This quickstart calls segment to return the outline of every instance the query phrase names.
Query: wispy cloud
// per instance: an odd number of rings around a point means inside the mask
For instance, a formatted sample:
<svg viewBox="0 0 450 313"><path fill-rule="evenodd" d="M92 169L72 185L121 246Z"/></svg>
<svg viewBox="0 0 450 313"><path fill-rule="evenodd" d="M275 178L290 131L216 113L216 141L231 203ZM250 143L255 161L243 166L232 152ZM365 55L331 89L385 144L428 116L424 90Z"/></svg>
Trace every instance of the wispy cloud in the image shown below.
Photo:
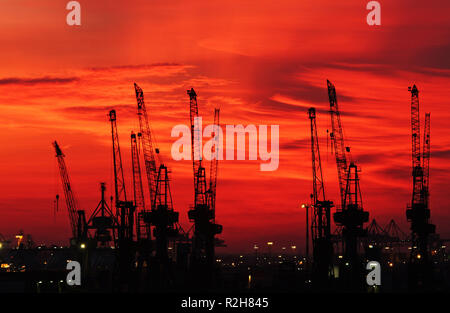
<svg viewBox="0 0 450 313"><path fill-rule="evenodd" d="M81 79L78 77L57 77L43 76L45 77L26 78L20 77L16 77L0 78L0 85L27 85L48 84L65 84L79 81Z"/></svg>

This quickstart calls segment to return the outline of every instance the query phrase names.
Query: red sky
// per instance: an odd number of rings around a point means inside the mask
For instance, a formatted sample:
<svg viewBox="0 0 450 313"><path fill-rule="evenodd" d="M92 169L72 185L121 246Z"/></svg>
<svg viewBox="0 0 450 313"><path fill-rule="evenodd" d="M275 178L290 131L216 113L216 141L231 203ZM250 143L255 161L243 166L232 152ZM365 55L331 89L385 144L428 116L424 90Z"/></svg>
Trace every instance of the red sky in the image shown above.
<svg viewBox="0 0 450 313"><path fill-rule="evenodd" d="M0 188L0 233L10 236L20 229L32 234L36 242L68 242L69 226L64 204L55 219L53 212L53 202L56 192L62 193L51 141L57 139L65 153L73 186L82 209L92 212L99 200L99 181L106 181L111 193L112 169L110 126L106 115L111 108L116 108L126 177L130 186L129 133L138 129L133 82L137 82L144 90L153 128L166 162L172 171L172 192L175 209L180 212L183 228L190 228L186 211L193 201L192 168L190 161L176 162L170 159L171 128L177 124L189 124L187 88L194 87L198 93L199 109L205 124L211 123L214 107L221 107L221 124L280 124L280 165L276 172L259 172L259 161L224 161L220 162L217 201L217 221L224 226L223 238L229 246L228 251L250 250L254 243L262 244L270 239L278 246L294 244L303 247L305 216L298 204L309 200L311 184L308 107L316 107L327 195L337 203L337 174L334 159L326 145L326 129L330 129L326 80L330 79L336 86L346 137L354 158L362 168L361 185L365 209L384 226L392 217L407 231L405 209L411 195L410 158L410 95L406 88L415 82L420 90L421 116L430 111L432 152L430 180L432 219L442 237L450 238L448 193L450 172L450 149L448 99L450 76L450 41L449 2L442 0L418 1L381 1L381 27L366 25L366 1L265 1L161 1L137 0L128 5L121 1L79 1L82 8L82 26L70 28L66 23L66 0L2 0L0 7Z"/></svg>

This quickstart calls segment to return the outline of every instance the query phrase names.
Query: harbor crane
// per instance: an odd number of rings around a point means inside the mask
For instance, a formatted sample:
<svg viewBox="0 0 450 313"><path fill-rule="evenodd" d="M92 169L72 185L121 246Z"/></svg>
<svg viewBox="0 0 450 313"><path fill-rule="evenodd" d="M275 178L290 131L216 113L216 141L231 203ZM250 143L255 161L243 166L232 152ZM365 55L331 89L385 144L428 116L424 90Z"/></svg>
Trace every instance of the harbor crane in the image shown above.
<svg viewBox="0 0 450 313"><path fill-rule="evenodd" d="M363 210L361 193L358 174L359 170L355 162L351 160L350 148L345 146L344 140L343 129L338 104L335 87L328 79L327 84L330 107L330 113L332 129L330 136L334 148L338 174L341 200L341 208L336 211L333 216L336 224L343 227L342 231L345 263L349 274L349 284L352 285L356 284L357 277L359 269L358 253L358 237L365 237L366 231L363 227L364 223L369 221L369 212Z"/></svg>
<svg viewBox="0 0 450 313"><path fill-rule="evenodd" d="M411 231L412 247L410 257L410 286L414 288L420 285L425 286L429 280L430 274L429 249L429 236L435 232L435 225L430 223L429 194L429 171L430 149L430 113L425 114L425 126L423 147L421 152L420 141L419 89L414 85L408 89L411 93L411 136L412 142L412 167L413 187L411 205L406 211L407 220L411 223Z"/></svg>
<svg viewBox="0 0 450 313"><path fill-rule="evenodd" d="M187 91L190 101L191 148L191 155L193 164L194 184L194 208L188 211L188 216L190 220L194 222L193 246L192 251L193 266L197 269L207 266L206 272L211 273L215 262L215 235L222 233L222 225L215 224L215 211L211 205L211 198L208 194L205 169L202 165L201 128L200 130L197 99L197 95L193 88ZM218 113L216 122L218 123Z"/></svg>
<svg viewBox="0 0 450 313"><path fill-rule="evenodd" d="M311 140L312 171L313 183L312 202L313 216L311 226L312 239L313 245L314 275L317 279L318 284L322 285L326 283L329 277L333 277L333 270L332 261L333 247L331 239L331 208L335 206L332 201L326 199L325 192L322 169L316 121L316 112L315 108L309 108L308 115L310 120Z"/></svg>
<svg viewBox="0 0 450 313"><path fill-rule="evenodd" d="M71 241L71 245L76 245L80 242L86 240L87 236L87 229L86 224L85 211L77 209L77 202L74 195L67 168L65 161L65 156L57 142L58 141L54 141L53 144L56 154L57 159L63 188L68 212L72 236Z"/></svg>

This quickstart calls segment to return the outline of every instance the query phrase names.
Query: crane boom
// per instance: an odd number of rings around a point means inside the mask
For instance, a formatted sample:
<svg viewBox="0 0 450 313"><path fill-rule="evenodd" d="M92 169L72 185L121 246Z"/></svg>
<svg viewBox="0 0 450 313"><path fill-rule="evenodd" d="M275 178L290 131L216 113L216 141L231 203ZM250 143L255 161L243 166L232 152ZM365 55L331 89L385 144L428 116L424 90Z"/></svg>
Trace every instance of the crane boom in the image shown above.
<svg viewBox="0 0 450 313"><path fill-rule="evenodd" d="M330 110L332 129L330 136L333 143L337 167L339 184L341 201L341 207L344 207L346 184L346 179L347 175L346 173L348 166L347 161L347 157L346 153L349 153L349 149L345 147L343 131L337 99L336 92L334 85L327 79L327 84L329 100L330 104Z"/></svg>
<svg viewBox="0 0 450 313"><path fill-rule="evenodd" d="M207 205L206 183L205 170L202 166L201 136L201 132L199 123L198 112L197 95L193 88L192 88L186 92L190 98L190 114L191 136L191 155L193 163L194 183L195 192L195 196L194 201L195 205Z"/></svg>
<svg viewBox="0 0 450 313"><path fill-rule="evenodd" d="M145 210L145 203L143 186L139 154L139 150L138 143L136 139L136 135L133 131L131 134L131 154L132 162L133 180L133 184L134 204L136 208L135 214L136 224L136 235L139 240L141 237L141 228L146 232L147 228L142 219L142 214ZM139 132L137 136L142 136Z"/></svg>
<svg viewBox="0 0 450 313"><path fill-rule="evenodd" d="M423 156L422 160L423 164L423 200L426 206L429 207L429 182L430 160L430 113L426 113L425 116L424 134L423 147Z"/></svg>
<svg viewBox="0 0 450 313"><path fill-rule="evenodd" d="M168 242L176 238L180 235L177 225L179 218L179 213L174 211L170 187L169 171L168 171L167 167L161 164L158 171L156 190L155 196L152 200L154 209L147 213L144 217L150 225L154 226L153 231L156 240L156 257L159 263L161 274L161 279L169 279L166 276L170 270L168 251Z"/></svg>
<svg viewBox="0 0 450 313"><path fill-rule="evenodd" d="M55 149L57 159L62 183L68 211L70 224L73 238L77 238L77 204L71 185L70 180L64 158L65 156L56 141L54 141L53 145Z"/></svg>
<svg viewBox="0 0 450 313"><path fill-rule="evenodd" d="M137 112L139 119L140 132L142 135L142 143L145 167L148 183L149 193L151 201L151 205L152 211L154 208L154 202L153 200L156 192L157 176L157 161L155 155L159 153L158 149L154 149L153 138L149 123L149 120L144 100L143 90L134 82L138 110Z"/></svg>

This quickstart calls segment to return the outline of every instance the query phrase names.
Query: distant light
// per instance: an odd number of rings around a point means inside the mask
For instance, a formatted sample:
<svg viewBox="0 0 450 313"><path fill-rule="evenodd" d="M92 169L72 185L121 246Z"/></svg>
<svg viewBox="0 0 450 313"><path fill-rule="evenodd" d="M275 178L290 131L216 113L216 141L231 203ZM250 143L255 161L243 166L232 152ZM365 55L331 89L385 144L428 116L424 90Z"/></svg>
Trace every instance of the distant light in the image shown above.
<svg viewBox="0 0 450 313"><path fill-rule="evenodd" d="M416 257L418 258L416 259L421 259L421 255L419 254L418 253Z"/></svg>
<svg viewBox="0 0 450 313"><path fill-rule="evenodd" d="M347 262L344 264L347 266L349 266L349 263Z"/></svg>
<svg viewBox="0 0 450 313"><path fill-rule="evenodd" d="M274 243L270 241L266 243L268 244L266 245L272 246L273 244Z"/></svg>
<svg viewBox="0 0 450 313"><path fill-rule="evenodd" d="M81 249L85 249L86 247L86 246L83 242L80 246Z"/></svg>
<svg viewBox="0 0 450 313"><path fill-rule="evenodd" d="M367 247L372 248L373 248L373 245L370 245Z"/></svg>
<svg viewBox="0 0 450 313"><path fill-rule="evenodd" d="M0 247L1 249L3 245L1 244L3 243L0 243Z"/></svg>
<svg viewBox="0 0 450 313"><path fill-rule="evenodd" d="M292 247L291 245L291 249L294 249L292 250L296 249L296 247L294 244Z"/></svg>
<svg viewBox="0 0 450 313"><path fill-rule="evenodd" d="M391 248L387 246L386 245L385 249L388 250Z"/></svg>
<svg viewBox="0 0 450 313"><path fill-rule="evenodd" d="M302 204L301 207L302 208L306 208L306 204Z"/></svg>
<svg viewBox="0 0 450 313"><path fill-rule="evenodd" d="M339 255L338 258L341 259L344 257L341 255Z"/></svg>
<svg viewBox="0 0 450 313"><path fill-rule="evenodd" d="M393 267L393 263L392 262L388 262L389 267Z"/></svg>

